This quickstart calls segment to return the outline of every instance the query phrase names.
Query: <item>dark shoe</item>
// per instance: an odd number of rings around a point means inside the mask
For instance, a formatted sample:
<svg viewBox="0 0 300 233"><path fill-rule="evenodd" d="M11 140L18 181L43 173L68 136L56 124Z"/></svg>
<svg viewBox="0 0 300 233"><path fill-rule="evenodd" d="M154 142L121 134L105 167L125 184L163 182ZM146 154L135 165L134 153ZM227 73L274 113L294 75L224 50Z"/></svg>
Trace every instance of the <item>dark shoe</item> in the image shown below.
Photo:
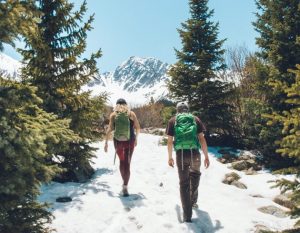
<svg viewBox="0 0 300 233"><path fill-rule="evenodd" d="M191 220L191 216L189 216L189 217L184 214L183 215L183 222L191 223L192 221Z"/></svg>
<svg viewBox="0 0 300 233"><path fill-rule="evenodd" d="M123 197L128 197L129 195L127 186L123 185L121 193L122 193Z"/></svg>
<svg viewBox="0 0 300 233"><path fill-rule="evenodd" d="M190 219L185 219L184 222L191 223L192 223L192 220Z"/></svg>
<svg viewBox="0 0 300 233"><path fill-rule="evenodd" d="M129 195L130 194L126 191L123 192L123 197L128 197Z"/></svg>

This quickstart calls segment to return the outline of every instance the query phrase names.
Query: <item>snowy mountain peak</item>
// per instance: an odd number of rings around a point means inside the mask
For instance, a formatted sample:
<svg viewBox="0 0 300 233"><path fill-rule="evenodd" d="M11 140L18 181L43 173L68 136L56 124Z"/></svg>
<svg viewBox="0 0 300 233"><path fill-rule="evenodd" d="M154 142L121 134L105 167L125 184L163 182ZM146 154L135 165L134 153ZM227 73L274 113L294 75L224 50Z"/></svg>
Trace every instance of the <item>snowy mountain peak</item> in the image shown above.
<svg viewBox="0 0 300 233"><path fill-rule="evenodd" d="M0 73L2 76L9 77L15 79L16 79L19 77L20 73L20 69L22 66L22 64L18 61L8 56L3 53L0 53Z"/></svg>
<svg viewBox="0 0 300 233"><path fill-rule="evenodd" d="M126 99L130 105L142 105L148 103L152 97L155 101L166 97L168 93L167 91L166 82L169 78L167 72L170 66L166 63L154 58L144 58L133 56L131 56L113 71L104 73L96 77L94 81L90 82L87 86L82 89L87 90L91 90L93 94L98 94L104 92L109 94L110 99L108 104L114 105L116 100L121 97ZM5 77L9 77L17 80L20 76L20 68L22 67L22 63L0 52L0 74Z"/></svg>
<svg viewBox="0 0 300 233"><path fill-rule="evenodd" d="M143 58L135 56L131 56L119 66L117 67L120 68L124 68L128 66L128 65L137 64L141 65L142 66L152 66L156 64L164 64L163 62L157 59L151 57L145 58Z"/></svg>
<svg viewBox="0 0 300 233"><path fill-rule="evenodd" d="M168 79L167 72L169 68L168 64L154 58L144 58L133 56L131 56L113 71L104 73L97 77L96 80L90 83L88 89L92 90L94 94L104 91L108 92L110 95L110 104L114 104L116 100L121 97L126 98L128 102L134 105L148 103L151 97L157 100L163 98L167 95L166 80Z"/></svg>
<svg viewBox="0 0 300 233"><path fill-rule="evenodd" d="M136 57L132 56L127 60L117 67L113 74L113 80L122 84L124 90L128 90L130 92L136 91L140 88L145 87L153 87L157 83L166 78L166 73L168 69L169 65L168 64L154 58L144 58Z"/></svg>

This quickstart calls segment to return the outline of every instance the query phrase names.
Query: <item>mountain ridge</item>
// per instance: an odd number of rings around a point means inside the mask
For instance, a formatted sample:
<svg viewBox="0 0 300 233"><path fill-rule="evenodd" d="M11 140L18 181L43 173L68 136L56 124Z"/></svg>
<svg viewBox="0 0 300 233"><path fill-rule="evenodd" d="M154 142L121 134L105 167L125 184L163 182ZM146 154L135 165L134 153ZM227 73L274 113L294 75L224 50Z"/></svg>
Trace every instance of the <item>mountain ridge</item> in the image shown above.
<svg viewBox="0 0 300 233"><path fill-rule="evenodd" d="M167 72L170 67L170 65L152 57L144 58L135 56L131 56L115 69L115 71L103 73L96 77L93 81L89 83L87 89L92 91L93 94L98 94L102 91L107 91L110 95L110 104L113 105L117 99L121 97L127 99L130 104L135 105L141 105L150 101L151 97L157 100L165 98L168 94L166 85L166 81L169 79Z"/></svg>
<svg viewBox="0 0 300 233"><path fill-rule="evenodd" d="M135 56L130 56L127 60L123 61L114 71L106 72L96 75L90 83L83 87L83 91L91 91L92 95L96 95L105 92L109 94L108 104L113 106L118 98L125 98L130 105L142 105L151 101L151 99L158 100L165 98L168 94L166 83L169 79L167 72L170 67L170 65L152 57L143 58ZM14 59L3 53L0 53L0 71L4 77L9 77L13 79L18 80L20 76L20 68L22 67L22 63Z"/></svg>

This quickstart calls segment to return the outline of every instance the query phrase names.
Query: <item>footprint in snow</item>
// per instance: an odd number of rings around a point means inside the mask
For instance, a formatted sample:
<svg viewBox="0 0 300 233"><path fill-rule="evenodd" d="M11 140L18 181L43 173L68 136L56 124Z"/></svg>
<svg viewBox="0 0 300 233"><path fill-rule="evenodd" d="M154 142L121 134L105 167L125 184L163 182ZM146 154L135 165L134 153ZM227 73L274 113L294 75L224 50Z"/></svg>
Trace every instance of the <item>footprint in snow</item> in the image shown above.
<svg viewBox="0 0 300 233"><path fill-rule="evenodd" d="M127 206L128 207L126 207L123 209L127 212L131 211L131 208Z"/></svg>
<svg viewBox="0 0 300 233"><path fill-rule="evenodd" d="M143 226L143 225L139 223L136 219L137 218L133 216L129 216L128 219L135 224L138 230L142 228Z"/></svg>
<svg viewBox="0 0 300 233"><path fill-rule="evenodd" d="M170 224L168 223L166 223L162 225L164 226L164 227L169 229L174 227Z"/></svg>
<svg viewBox="0 0 300 233"><path fill-rule="evenodd" d="M166 211L162 211L155 213L160 216L162 216L166 214Z"/></svg>

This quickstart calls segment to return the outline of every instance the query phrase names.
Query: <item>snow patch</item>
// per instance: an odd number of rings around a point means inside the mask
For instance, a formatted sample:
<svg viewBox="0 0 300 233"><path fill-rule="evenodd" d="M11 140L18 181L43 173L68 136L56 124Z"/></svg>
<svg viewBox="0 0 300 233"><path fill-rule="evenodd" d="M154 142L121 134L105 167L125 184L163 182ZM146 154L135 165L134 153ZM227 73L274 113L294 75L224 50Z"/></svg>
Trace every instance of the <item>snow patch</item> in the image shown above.
<svg viewBox="0 0 300 233"><path fill-rule="evenodd" d="M160 137L142 133L139 138L139 143L134 152L132 159L129 187L130 198L124 198L119 195L122 184L117 162L113 165L114 152L113 143L109 142L109 153L104 153L104 143L100 142L92 145L99 148L94 166L96 172L93 178L88 182L83 184L73 183L67 183L63 184L55 183L43 186L40 201L46 201L52 204L51 211L55 217L52 227L56 228L57 233L96 233L100 232L111 233L137 232L150 233L156 232L165 233L171 232L176 233L209 233L213 232L226 233L245 233L254 232L255 225L260 224L274 230L280 230L292 227L295 221L288 218L280 218L259 212L258 208L263 206L272 205L282 208L271 200L280 193L279 188L271 189L268 181L281 178L264 171L256 175L248 176L242 172L236 171L241 177L241 181L247 185L248 189L243 189L221 183L225 173L233 172L226 165L219 163L213 153L209 153L211 164L208 170L201 166L202 175L200 180L198 204L200 209L193 210L192 223L181 223L182 215L177 168L172 168L167 165L167 147L157 145ZM56 197L67 196L72 198L73 202L61 203L55 202ZM251 195L261 194L263 198L256 198Z"/></svg>

